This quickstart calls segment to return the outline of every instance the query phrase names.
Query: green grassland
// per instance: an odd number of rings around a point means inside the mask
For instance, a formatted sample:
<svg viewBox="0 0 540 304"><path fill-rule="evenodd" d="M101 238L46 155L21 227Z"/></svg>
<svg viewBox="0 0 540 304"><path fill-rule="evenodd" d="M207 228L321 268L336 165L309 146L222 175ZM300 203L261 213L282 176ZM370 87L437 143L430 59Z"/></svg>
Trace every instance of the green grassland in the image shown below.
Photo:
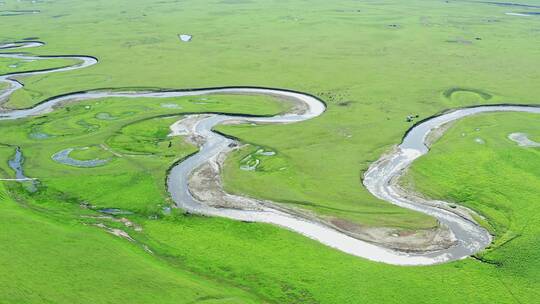
<svg viewBox="0 0 540 304"><path fill-rule="evenodd" d="M463 302L488 303L496 299L497 303L533 303L538 296L539 283L536 277L535 240L538 234L534 222L535 206L529 203L538 194L538 179L531 178L538 170L538 149L522 148L505 138L508 133L519 131L535 135L540 130L532 124L537 119L534 115L514 114L497 114L468 119L459 123L433 147L433 153L421 159L406 179L421 189L435 189L425 192L437 198L452 198L445 191L450 188L452 193L461 193L472 188L483 189L469 202L459 201L480 211L494 225L502 223L497 231L497 240L502 239L509 228L519 233L519 237L503 245L499 242L478 260L469 259L444 265L425 267L399 267L370 262L338 252L291 232L268 225L243 223L222 219L184 215L175 210L171 215L156 213L157 219L133 208L134 214L126 217L142 227L142 232L122 227L136 240L135 244L122 240L115 240L105 232L94 237L111 239L107 242L99 239L101 250L89 256L89 264L71 266L78 270L74 278L93 283L93 272L101 273L100 267L93 268L94 262L113 261L117 248L112 244L121 243L139 253L139 258L125 261L136 265L150 258L139 245L144 244L153 252L152 258L162 261L168 268L179 269L210 281L217 281L231 290L231 285L246 291L259 301L281 303L341 303L352 302L381 303L448 303ZM27 224L28 217L43 221L43 217L54 217L56 225L68 225L66 229L75 239L77 229L89 229L80 225L102 222L115 228L114 223L101 219L90 220L81 216L97 215L94 211L79 207L79 200L61 199L48 190L28 195L11 185L11 194L17 198L18 206L12 203L11 208L21 213L21 220L7 212L9 220L2 222L11 227ZM518 178L505 180L503 189L498 178L483 184L467 176L456 175L448 188L446 182L453 172L468 172L459 166L471 167L469 160L461 165L466 155L473 164L491 160L498 164L496 168L487 165L479 167L489 172L479 176L500 175L509 170L514 171L510 176L529 177L527 183ZM3 278L8 282L23 280L28 288L20 292L29 303L36 294L47 299L69 300L71 289L60 295L50 296L46 286L36 291L38 278L22 272L18 277ZM61 238L51 244L77 255L78 241L63 242ZM40 248L47 248L42 234L37 234L32 230L29 234L41 238L39 242L26 235L19 237ZM503 190L509 190L504 199L493 202L488 194ZM91 292L103 285L87 285L86 296L80 302L92 301ZM182 302L189 302L176 294L163 295L164 302L170 297ZM172 288L179 291L186 287L183 282L172 281ZM137 292L128 296L143 302L151 302ZM489 212L477 207L481 205L494 206L493 220ZM239 299L239 303L246 303L245 299L227 294L219 297ZM508 225L500 214L513 217L512 225ZM528 166L516 172L515 163L524 163ZM18 298L10 292L6 298L16 303ZM126 276L144 275L117 270ZM4 159L13 153L4 148ZM62 193L77 193L77 189L68 189ZM485 144L477 144L476 137L485 140ZM21 267L24 261L15 263L10 259L15 267ZM138 195L126 196L126 199L136 200ZM132 168L126 168L126 173L136 174ZM95 239L89 238L86 246L91 246ZM59 269L53 276L60 275L64 269ZM9 239L5 242L17 243L17 239ZM442 170L439 176L433 168ZM84 176L80 176L81 182L88 179ZM109 275L114 278L114 268ZM53 284L63 284L55 279ZM47 257L54 261L57 256Z"/></svg>
<svg viewBox="0 0 540 304"><path fill-rule="evenodd" d="M540 210L539 200L540 186L540 149L521 147L506 137L512 132L521 132L536 136L540 135L539 115L509 114L491 114L463 120L459 122L437 143L433 147L430 154L417 162L407 180L421 192L435 198L442 198L472 208L484 216L496 238L492 247L481 255L485 261L499 265L502 274L512 274L527 282L540 283L537 275L540 268L538 252L538 238L540 234L540 223L536 215ZM509 276L501 276L507 281Z"/></svg>
<svg viewBox="0 0 540 304"><path fill-rule="evenodd" d="M135 245L131 245L90 225L83 225L74 218L58 215L59 210L58 202L54 202L56 210L52 216L46 213L41 205L39 211L11 200L5 191L4 185L0 181L0 241L3 245L3 249L0 253L0 266L3 274L0 279L1 303L118 303L122 302L137 303L178 303L179 298L186 303L261 303L260 299L255 298L246 292L232 286L228 286L177 268L148 254ZM41 201L40 205L51 203Z"/></svg>
<svg viewBox="0 0 540 304"><path fill-rule="evenodd" d="M196 147L188 146L180 137L168 138L170 124L181 118L181 113L206 111L225 112L232 113L236 111L261 114L272 114L286 111L289 105L283 102L260 96L213 95L200 104L201 97L170 98L162 99L140 99L111 98L68 105L48 115L17 121L7 121L1 122L3 144L17 145L21 147L25 157L26 175L38 177L42 184L41 192L81 201L87 201L100 208L113 207L146 213L154 212L165 204L166 194L164 184L166 171L174 162L196 151ZM52 160L51 155L68 148L77 148L70 156L80 160L103 158L112 160L104 166L96 168L77 168L58 163ZM170 104L175 104L178 108L171 108Z"/></svg>
<svg viewBox="0 0 540 304"><path fill-rule="evenodd" d="M0 253L0 302L13 303L169 303L436 303L535 303L540 288L537 246L540 224L535 218L539 190L538 149L521 148L506 138L509 132L526 132L539 141L538 119L535 115L513 114L484 115L459 122L414 166L405 181L430 197L450 200L471 207L487 218L484 222L496 236L495 245L475 258L431 267L395 267L355 258L278 227L182 214L181 210L165 211L170 204L164 185L166 171L172 163L196 151L180 138L167 138L169 124L191 112L274 114L287 110L287 104L266 97L219 95L207 97L159 99L111 98L68 105L41 117L0 123L0 171L3 177L13 177L7 163L17 145L24 151L26 176L39 178L38 192L29 193L21 185L7 182L0 186L0 241L4 249ZM62 93L99 88L186 88L233 85L249 85L288 88L312 93L327 101L328 111L320 117L299 124L222 126L217 129L251 144L228 158L223 177L228 190L310 209L325 216L344 218L362 225L419 229L435 226L433 219L375 200L361 185L362 171L397 142L411 125L405 117L417 113L421 119L448 108L489 103L539 103L540 51L531 45L540 39L540 17L523 18L503 14L517 8L463 1L247 1L5 1L0 10L39 9L39 14L0 17L0 43L33 37L48 45L23 51L42 55L81 54L99 57L98 65L75 71L21 78L26 86L11 97L6 106L21 109ZM76 168L54 162L50 157L65 148L90 148L72 152L71 157L81 160L111 158L109 164L94 168ZM255 155L263 161L256 171L241 171L242 160L260 148L277 152L272 156ZM63 66L67 61L28 62L0 73ZM99 218L101 208L119 208L133 213L112 218ZM127 230L133 241L115 237L95 224ZM143 228L137 231L118 222L123 216ZM189 44L178 41L180 32L195 35ZM13 63L2 59L3 69Z"/></svg>
<svg viewBox="0 0 540 304"><path fill-rule="evenodd" d="M250 142L276 149L287 163L288 170L277 177L270 174L249 176L250 182L239 188L238 173L231 173L235 182L228 181L229 190L265 197L272 195L280 201L303 205L330 216L338 215L366 225L376 224L408 228L432 227L432 220L407 211L397 210L375 199L358 185L362 170L399 139L411 124L404 120L408 114L417 114L422 118L447 108L480 103L512 102L534 103L540 89L527 79L536 79L539 73L534 64L540 55L535 48L525 47L536 34L537 18L518 18L503 14L510 8L480 3L465 2L411 1L405 7L397 2L315 1L307 10L299 3L288 4L270 1L161 2L153 5L145 1L127 1L81 3L69 2L16 3L6 2L5 9L19 9L25 5L41 10L41 14L1 18L10 30L1 40L18 40L25 37L38 37L48 45L31 51L42 54L86 54L98 57L101 63L91 67L67 73L30 77L24 80L26 88L16 92L7 105L11 107L27 107L47 97L65 92L104 87L148 87L181 88L232 85L259 85L291 88L316 94L329 102L328 112L320 118L298 125L230 128L226 131ZM195 35L190 43L181 43L176 35L183 32ZM114 35L107 35L95 28L114 29ZM417 13L405 16L399 13L404 9ZM17 18L27 21L14 27Z"/></svg>
<svg viewBox="0 0 540 304"><path fill-rule="evenodd" d="M330 142L320 142L320 138L325 137L329 131L316 127L316 123L307 122L297 126L220 126L217 130L239 137L244 141L254 143L255 147L261 146L270 147L278 153L274 156L267 157L261 156L256 157L261 161L261 165L254 171L241 171L242 160L253 153L257 148L249 147L234 154L227 161L224 172L224 180L226 189L234 193L243 193L315 211L325 216L342 218L361 225L383 226L408 229L430 228L437 224L432 218L400 208L396 208L386 203L372 199L361 185L361 171L367 168L370 162L358 163L359 150L366 147L347 135L349 134L339 126L331 130L341 134L332 138ZM299 139L285 136L285 140L272 134L290 134L306 132L303 128L313 128L309 137ZM372 162L378 157L373 155ZM356 164L347 166L344 164Z"/></svg>
<svg viewBox="0 0 540 304"><path fill-rule="evenodd" d="M85 161L87 160L104 159L108 159L114 157L114 154L104 149L102 146L98 145L92 145L94 146L84 147L75 150L70 153L70 157L77 160L81 160Z"/></svg>
<svg viewBox="0 0 540 304"><path fill-rule="evenodd" d="M34 60L30 61L13 58L0 58L0 75L7 74L14 72L23 72L39 70L51 68L56 68L68 66L76 64L79 60L63 59L56 59L50 58L46 60Z"/></svg>

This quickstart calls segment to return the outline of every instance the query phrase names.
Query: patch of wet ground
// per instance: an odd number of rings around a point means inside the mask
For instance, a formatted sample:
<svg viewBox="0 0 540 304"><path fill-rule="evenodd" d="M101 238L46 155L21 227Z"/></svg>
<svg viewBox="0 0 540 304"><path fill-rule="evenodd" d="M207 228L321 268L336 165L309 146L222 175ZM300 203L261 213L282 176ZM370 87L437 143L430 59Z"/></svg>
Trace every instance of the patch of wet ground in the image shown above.
<svg viewBox="0 0 540 304"><path fill-rule="evenodd" d="M159 105L163 108L172 109L181 109L182 107L180 105L172 103L163 103Z"/></svg>
<svg viewBox="0 0 540 304"><path fill-rule="evenodd" d="M85 150L89 147L85 147L83 148L68 148L53 154L52 159L57 162L66 165L76 167L85 168L89 168L96 167L104 165L112 159L102 159L84 160L80 160L74 159L69 156L72 151L77 150Z"/></svg>
<svg viewBox="0 0 540 304"><path fill-rule="evenodd" d="M97 210L101 213L112 215L129 215L134 213L132 212L115 208L105 208L103 209L102 209Z"/></svg>
<svg viewBox="0 0 540 304"><path fill-rule="evenodd" d="M474 42L472 40L468 40L463 38L454 38L456 39L450 39L445 41L448 43L454 43L459 44L470 45Z"/></svg>
<svg viewBox="0 0 540 304"><path fill-rule="evenodd" d="M97 113L95 117L100 120L114 120L118 119L117 117L109 113L105 112L99 112L101 113Z"/></svg>
<svg viewBox="0 0 540 304"><path fill-rule="evenodd" d="M240 169L246 171L252 171L256 170L259 165L260 165L261 161L258 156L263 156L267 157L276 155L276 152L269 150L265 150L264 148L260 148L255 151L256 152L250 154L243 158L240 162Z"/></svg>
<svg viewBox="0 0 540 304"><path fill-rule="evenodd" d="M485 140L481 138L478 137L474 139L475 143L480 144L485 144Z"/></svg>
<svg viewBox="0 0 540 304"><path fill-rule="evenodd" d="M509 139L517 143L519 146L524 147L540 147L540 142L536 142L530 139L527 134L523 133L512 133L508 135Z"/></svg>
<svg viewBox="0 0 540 304"><path fill-rule="evenodd" d="M42 132L33 132L29 134L29 137L33 139L34 139L42 140L47 139L52 137L54 137L46 133Z"/></svg>

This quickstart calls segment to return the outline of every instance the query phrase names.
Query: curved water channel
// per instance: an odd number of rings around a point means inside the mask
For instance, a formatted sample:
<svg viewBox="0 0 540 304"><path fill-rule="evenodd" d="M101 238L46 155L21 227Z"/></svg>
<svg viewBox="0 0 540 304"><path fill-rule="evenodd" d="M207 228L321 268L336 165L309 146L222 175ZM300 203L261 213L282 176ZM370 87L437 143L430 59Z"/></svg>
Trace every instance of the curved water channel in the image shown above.
<svg viewBox="0 0 540 304"><path fill-rule="evenodd" d="M427 214L436 218L443 225L449 228L458 240L457 244L447 249L421 253L409 253L393 250L360 240L320 223L288 213L281 208L265 205L256 210L247 210L211 207L195 199L189 189L188 180L193 171L209 161L215 159L220 153L229 151L234 140L211 131L216 125L229 121L259 123L294 123L314 118L322 114L326 108L324 103L316 97L305 93L279 89L250 87L216 88L186 90L125 92L107 91L90 91L67 94L49 99L33 108L20 110L5 110L0 113L0 120L17 119L50 112L56 106L71 102L108 97L142 97L161 98L218 94L254 94L275 96L303 104L301 112L280 114L272 117L258 117L212 114L198 120L190 130L191 134L204 139L199 152L172 167L167 179L168 189L177 207L182 208L189 212L204 215L224 217L237 220L268 223L278 225L302 234L324 244L353 255L375 261L399 265L427 265L451 261L467 257L485 248L491 241L491 237L487 231L474 222L466 213L454 212L443 202L425 200L403 192L394 182L412 162L429 151L425 143L429 134L449 122L478 113L508 111L540 113L540 107L524 105L490 105L459 109L428 119L410 129L399 146L372 165L364 176L364 185L373 195L390 203ZM13 77L67 71L87 67L97 63L97 59L89 56L55 56L54 58L74 58L80 60L78 64L62 68L12 74L0 76L0 82L5 82L10 85L4 92L0 92L0 103L23 85ZM20 42L0 45L0 49L18 49L44 45L40 42ZM40 60L52 57L30 56L25 54L3 53L0 57Z"/></svg>

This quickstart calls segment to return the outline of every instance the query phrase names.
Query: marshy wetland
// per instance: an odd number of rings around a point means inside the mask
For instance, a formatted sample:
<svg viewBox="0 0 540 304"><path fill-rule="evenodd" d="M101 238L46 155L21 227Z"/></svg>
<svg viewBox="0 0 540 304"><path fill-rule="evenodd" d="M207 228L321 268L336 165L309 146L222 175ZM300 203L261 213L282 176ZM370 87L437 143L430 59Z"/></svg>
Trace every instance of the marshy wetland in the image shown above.
<svg viewBox="0 0 540 304"><path fill-rule="evenodd" d="M537 20L506 15L509 5L469 1L412 1L413 16L394 15L404 7L401 3L316 2L307 10L294 2L287 5L237 1L213 3L142 2L91 3L5 1L2 10L39 10L40 14L1 17L11 31L1 37L0 80L1 120L0 175L0 241L10 246L0 254L4 276L0 281L2 301L9 303L32 302L131 302L318 303L467 302L533 303L538 295L538 224L539 161L538 89L536 85L538 54L529 45L535 41ZM84 24L116 29L115 39L104 31L90 31ZM196 33L197 39L182 44L178 32ZM51 19L50 26L38 27L32 25ZM225 23L234 34L223 33Z"/></svg>

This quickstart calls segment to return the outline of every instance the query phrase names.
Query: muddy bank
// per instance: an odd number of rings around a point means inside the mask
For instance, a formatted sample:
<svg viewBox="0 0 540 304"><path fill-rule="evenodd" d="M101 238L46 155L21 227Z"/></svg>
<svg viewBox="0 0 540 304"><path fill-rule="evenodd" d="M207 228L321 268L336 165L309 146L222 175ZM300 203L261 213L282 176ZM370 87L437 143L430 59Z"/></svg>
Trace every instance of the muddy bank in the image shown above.
<svg viewBox="0 0 540 304"><path fill-rule="evenodd" d="M395 229L380 227L365 227L342 219L329 217L322 217L310 211L271 201L258 199L252 197L229 194L223 188L221 173L227 154L241 147L239 143L232 143L218 155L194 170L189 177L188 184L189 193L198 201L206 206L214 208L220 208L256 211L262 211L269 208L273 208L290 215L329 227L357 239L388 248L408 252L419 252L434 251L448 248L457 242L451 232L445 227L441 227L419 231L410 231L406 232ZM271 154L263 150L259 153Z"/></svg>
<svg viewBox="0 0 540 304"><path fill-rule="evenodd" d="M436 217L441 224L449 228L459 242L455 245L445 250L445 259L450 260L460 259L478 252L490 244L492 239L489 233L474 221L472 211L458 206L453 206L446 202L425 199L413 192L407 191L399 186L398 180L407 169L417 158L428 153L429 149L427 143L430 139L430 134L440 132L439 128L445 128L448 124L461 118L482 113L493 112L519 112L540 113L540 107L528 106L498 105L488 105L465 108L446 112L440 115L429 118L421 122L408 131L401 144L389 153L370 166L364 177L363 183L370 192L379 198L399 206L427 214ZM434 252L427 255L435 257Z"/></svg>

